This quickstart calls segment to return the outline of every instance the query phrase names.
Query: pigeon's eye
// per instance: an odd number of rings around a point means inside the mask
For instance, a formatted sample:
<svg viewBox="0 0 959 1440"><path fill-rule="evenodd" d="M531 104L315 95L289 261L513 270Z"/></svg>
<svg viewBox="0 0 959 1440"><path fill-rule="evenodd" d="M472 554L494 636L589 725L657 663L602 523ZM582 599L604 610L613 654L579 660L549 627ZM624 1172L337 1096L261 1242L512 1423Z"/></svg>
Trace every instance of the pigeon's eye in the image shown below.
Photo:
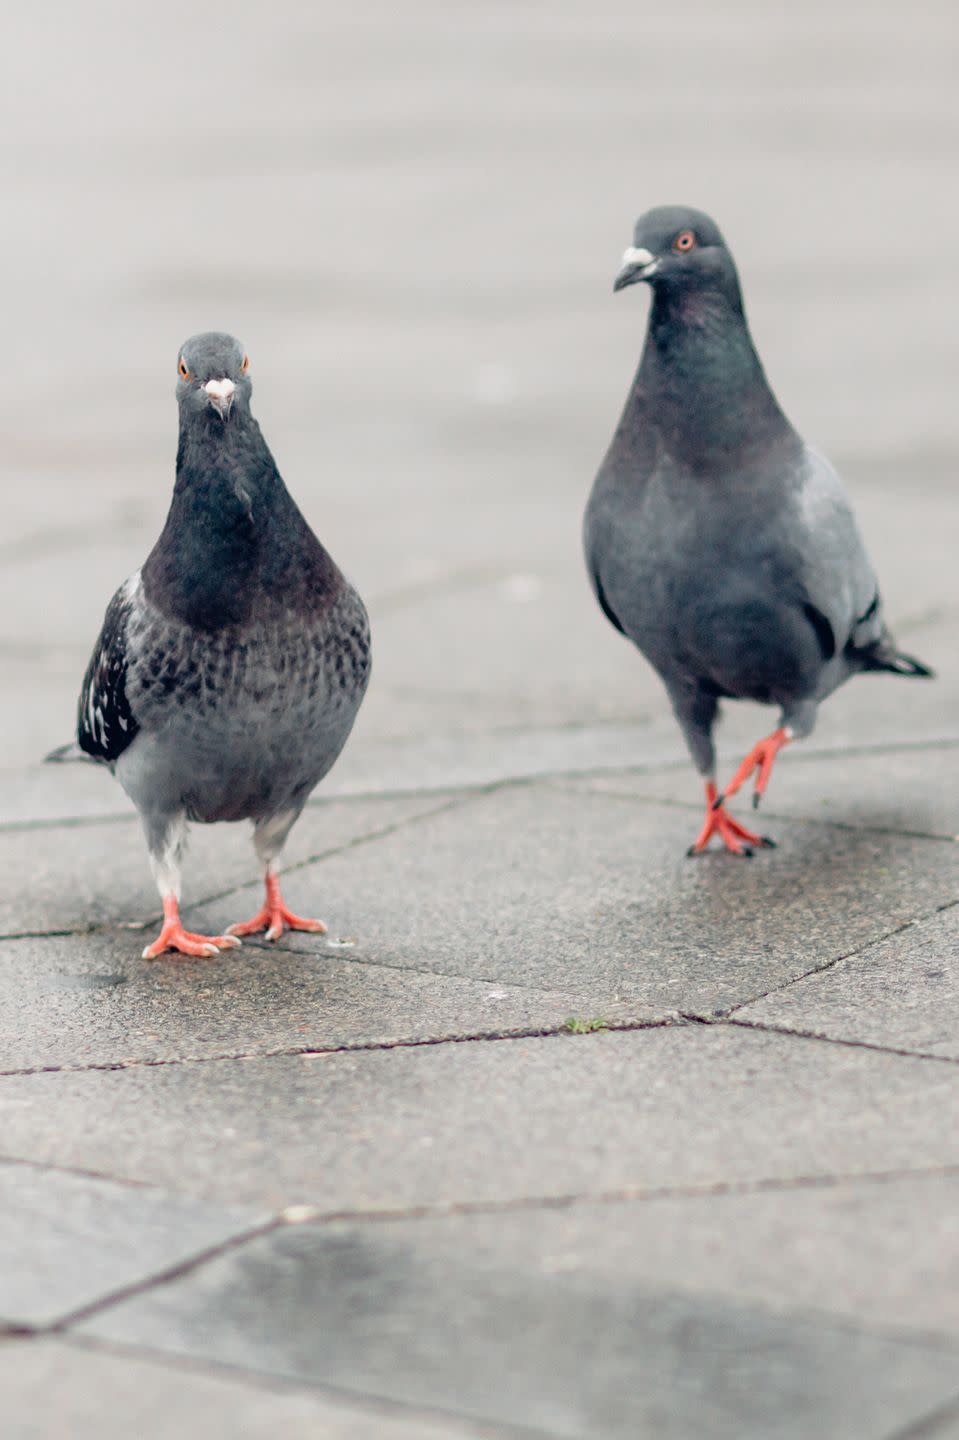
<svg viewBox="0 0 959 1440"><path fill-rule="evenodd" d="M241 366L241 373L245 374L249 371L250 365L249 355L244 355L244 357Z"/></svg>
<svg viewBox="0 0 959 1440"><path fill-rule="evenodd" d="M676 237L673 243L673 250L680 253L688 252L696 246L696 237L692 230L687 229L680 232Z"/></svg>
<svg viewBox="0 0 959 1440"><path fill-rule="evenodd" d="M181 357L178 364L178 373L183 380L187 380L191 378L191 373L184 359Z"/></svg>

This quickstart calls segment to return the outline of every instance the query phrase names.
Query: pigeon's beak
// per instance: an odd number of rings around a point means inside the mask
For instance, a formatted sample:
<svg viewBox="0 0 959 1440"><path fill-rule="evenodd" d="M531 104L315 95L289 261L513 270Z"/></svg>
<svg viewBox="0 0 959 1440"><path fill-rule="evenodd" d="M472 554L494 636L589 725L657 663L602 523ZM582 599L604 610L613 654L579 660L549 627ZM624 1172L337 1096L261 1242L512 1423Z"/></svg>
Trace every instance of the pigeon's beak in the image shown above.
<svg viewBox="0 0 959 1440"><path fill-rule="evenodd" d="M232 408L235 390L235 383L226 377L221 379L208 381L203 388L208 397L210 404L224 420L228 417Z"/></svg>
<svg viewBox="0 0 959 1440"><path fill-rule="evenodd" d="M613 288L615 292L633 284L650 279L655 273L659 266L658 258L645 248L630 247L624 252L622 266L615 278Z"/></svg>

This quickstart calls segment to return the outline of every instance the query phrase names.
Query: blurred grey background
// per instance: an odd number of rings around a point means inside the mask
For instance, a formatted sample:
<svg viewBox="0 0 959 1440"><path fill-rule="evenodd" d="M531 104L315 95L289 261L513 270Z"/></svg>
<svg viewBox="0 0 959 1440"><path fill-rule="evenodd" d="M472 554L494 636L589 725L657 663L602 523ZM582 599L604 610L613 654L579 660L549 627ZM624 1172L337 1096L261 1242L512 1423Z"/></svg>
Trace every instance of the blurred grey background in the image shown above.
<svg viewBox="0 0 959 1440"><path fill-rule="evenodd" d="M948 615L957 533L951 495L959 446L955 155L958 129L955 7L946 3L638 3L387 3L61 4L6 6L0 55L0 151L4 171L2 404L4 487L0 588L5 816L124 809L123 795L97 773L39 771L37 757L69 736L79 681L110 593L143 560L162 523L174 477L176 348L189 333L214 326L239 334L253 357L254 407L289 485L318 532L369 601L375 628L374 687L332 788L389 788L413 777L521 769L565 732L583 764L682 752L657 681L604 623L588 593L579 551L579 516L640 352L645 296L610 292L636 214L656 202L687 201L715 213L739 262L754 336L786 413L839 464L852 490L901 640L936 664L951 661ZM902 713L903 690L863 683L827 706L817 741L844 740ZM951 704L925 690L915 723L925 734L955 729Z"/></svg>

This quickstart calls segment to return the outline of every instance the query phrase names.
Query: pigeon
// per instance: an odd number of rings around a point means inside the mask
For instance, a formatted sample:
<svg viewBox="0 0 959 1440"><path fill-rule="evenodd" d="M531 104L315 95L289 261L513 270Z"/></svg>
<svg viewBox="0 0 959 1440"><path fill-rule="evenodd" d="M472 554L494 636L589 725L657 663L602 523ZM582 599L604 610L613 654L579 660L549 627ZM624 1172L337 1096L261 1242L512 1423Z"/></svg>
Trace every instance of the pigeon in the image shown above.
<svg viewBox="0 0 959 1440"><path fill-rule="evenodd" d="M689 207L663 206L641 216L613 286L615 292L642 281L652 290L644 353L618 425L594 483L584 518L584 556L595 597L610 623L634 644L660 675L706 791L706 819L688 854L700 854L715 835L737 857L774 843L733 819L725 804L755 774L754 807L767 789L775 758L785 745L812 733L819 704L850 676L870 670L929 677L929 667L898 650L883 620L879 590L844 488L829 462L804 442L784 414L770 388L747 326L736 267L717 225L708 215ZM722 792L717 788L713 728L722 698L750 700L781 707L779 725L750 751Z"/></svg>
<svg viewBox="0 0 959 1440"><path fill-rule="evenodd" d="M212 956L259 931L274 941L287 929L323 933L323 921L296 916L283 902L276 859L312 790L331 768L347 741L367 686L371 664L369 623L363 602L312 531L288 491L251 410L250 361L242 344L226 333L203 333L188 340L177 355L179 432L174 493L164 528L145 563L113 595L78 698L77 741L52 752L50 760L88 759L110 768L139 811L164 912L160 935L142 953L148 959L170 950L193 956ZM181 859L187 824L245 820L253 822L253 844L265 875L265 904L253 918L212 937L184 930L179 911Z"/></svg>

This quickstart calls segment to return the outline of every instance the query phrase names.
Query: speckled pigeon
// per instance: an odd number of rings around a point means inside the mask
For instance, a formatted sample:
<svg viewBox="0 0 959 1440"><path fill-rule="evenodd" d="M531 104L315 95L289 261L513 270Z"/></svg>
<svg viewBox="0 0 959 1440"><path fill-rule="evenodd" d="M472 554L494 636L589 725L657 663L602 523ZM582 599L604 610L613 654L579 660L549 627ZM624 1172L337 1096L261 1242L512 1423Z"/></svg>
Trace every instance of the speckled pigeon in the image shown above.
<svg viewBox="0 0 959 1440"><path fill-rule="evenodd" d="M715 834L737 856L772 842L735 821L724 804L756 771L754 806L766 789L776 755L786 743L811 734L819 703L854 673L876 670L917 677L932 674L920 661L899 652L885 626L877 583L842 484L827 461L804 443L781 410L766 380L748 329L735 264L714 220L694 209L669 205L642 215L613 286L616 291L641 281L651 285L652 299L642 360L586 509L584 535L587 568L597 599L610 622L636 645L661 676L706 791L706 820L689 853L701 853ZM779 726L750 751L723 792L717 791L712 733L720 699L729 697L779 705Z"/></svg>
<svg viewBox="0 0 959 1440"><path fill-rule="evenodd" d="M323 932L322 921L297 917L283 903L276 860L310 793L332 766L349 736L367 685L370 666L369 626L363 603L312 531L288 492L250 408L249 359L240 343L225 333L207 333L188 339L178 356L179 441L173 499L163 531L142 568L119 589L110 603L79 699L77 742L52 753L49 760L92 758L114 772L140 813L165 916L159 937L143 951L146 958L171 950L204 957L240 943L236 937L261 931L274 940L286 929ZM179 916L180 864L187 820L208 823L252 819L254 847L265 871L266 901L257 915L217 937L186 932Z"/></svg>

